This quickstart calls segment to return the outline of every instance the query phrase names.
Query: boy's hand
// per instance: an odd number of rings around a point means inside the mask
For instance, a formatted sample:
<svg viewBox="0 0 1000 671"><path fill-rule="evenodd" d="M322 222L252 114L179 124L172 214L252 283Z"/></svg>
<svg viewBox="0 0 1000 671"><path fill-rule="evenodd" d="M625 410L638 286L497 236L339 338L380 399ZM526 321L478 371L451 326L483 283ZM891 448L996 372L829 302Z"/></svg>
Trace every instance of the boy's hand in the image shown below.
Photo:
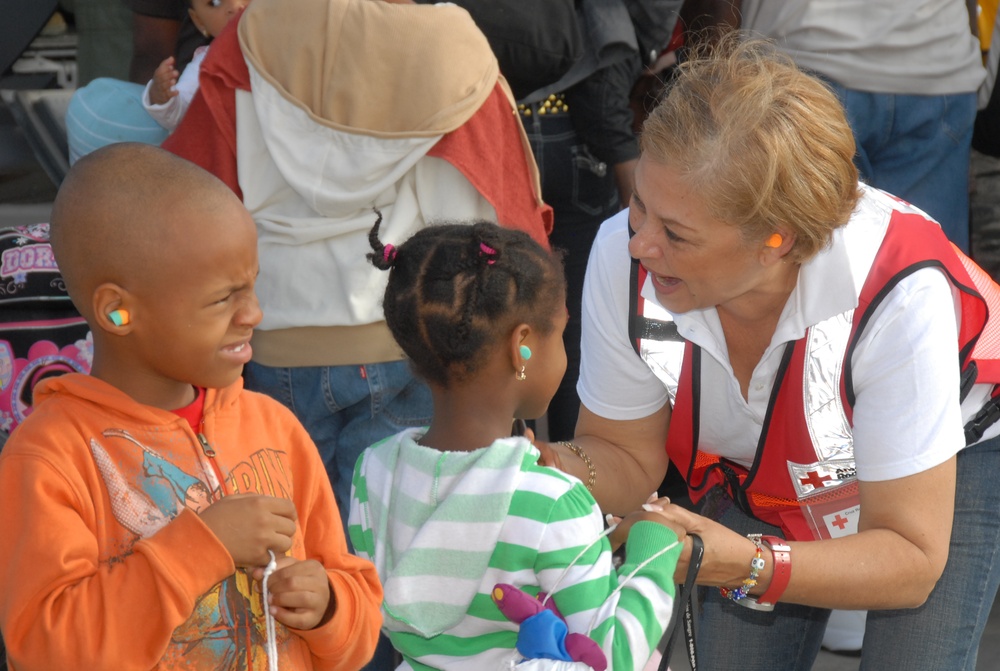
<svg viewBox="0 0 1000 671"><path fill-rule="evenodd" d="M201 519L224 545L239 568L266 565L270 559L267 550L271 550L277 555L283 554L290 549L296 528L297 514L293 503L288 499L252 494L238 494L225 497L215 502L200 513Z"/></svg>
<svg viewBox="0 0 1000 671"><path fill-rule="evenodd" d="M154 72L152 85L149 93L151 102L156 105L162 105L178 94L175 88L179 77L179 73L174 67L174 57L170 56L161 63Z"/></svg>
<svg viewBox="0 0 1000 671"><path fill-rule="evenodd" d="M301 561L293 557L277 556L277 568L268 580L268 588L270 603L266 604L277 621L292 629L307 630L312 629L329 620L335 609L335 601L332 594L328 576L322 564L314 559ZM263 580L264 568L258 567L253 572L253 577L258 583Z"/></svg>

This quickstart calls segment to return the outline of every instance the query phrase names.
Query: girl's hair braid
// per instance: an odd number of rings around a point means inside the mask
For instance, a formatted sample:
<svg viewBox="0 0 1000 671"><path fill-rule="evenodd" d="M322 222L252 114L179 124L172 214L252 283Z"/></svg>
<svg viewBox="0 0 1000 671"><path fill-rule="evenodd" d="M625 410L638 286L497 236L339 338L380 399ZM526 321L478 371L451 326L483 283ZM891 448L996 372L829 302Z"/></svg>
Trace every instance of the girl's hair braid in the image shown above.
<svg viewBox="0 0 1000 671"><path fill-rule="evenodd" d="M444 387L473 373L489 358L489 352L519 323L526 322L543 334L553 329L552 315L565 300L565 282L560 254L547 251L525 233L480 220L465 224L439 224L422 229L398 247L383 244L378 237L381 215L368 236L373 251L366 256L379 269L392 269L382 304L391 333L412 362L417 373L430 382Z"/></svg>

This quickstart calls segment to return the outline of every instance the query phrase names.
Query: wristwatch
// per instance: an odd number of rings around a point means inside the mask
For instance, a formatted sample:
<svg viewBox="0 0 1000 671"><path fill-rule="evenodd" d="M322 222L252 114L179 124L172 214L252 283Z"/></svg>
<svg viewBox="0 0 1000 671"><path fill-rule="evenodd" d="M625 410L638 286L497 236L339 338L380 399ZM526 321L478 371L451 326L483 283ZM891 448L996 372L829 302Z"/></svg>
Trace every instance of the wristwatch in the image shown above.
<svg viewBox="0 0 1000 671"><path fill-rule="evenodd" d="M759 597L746 597L737 601L738 604L753 610L768 612L774 610L774 606L787 587L791 573L791 549L784 539L774 536L764 536L760 538L761 544L771 550L773 559L773 572L771 581L766 591Z"/></svg>

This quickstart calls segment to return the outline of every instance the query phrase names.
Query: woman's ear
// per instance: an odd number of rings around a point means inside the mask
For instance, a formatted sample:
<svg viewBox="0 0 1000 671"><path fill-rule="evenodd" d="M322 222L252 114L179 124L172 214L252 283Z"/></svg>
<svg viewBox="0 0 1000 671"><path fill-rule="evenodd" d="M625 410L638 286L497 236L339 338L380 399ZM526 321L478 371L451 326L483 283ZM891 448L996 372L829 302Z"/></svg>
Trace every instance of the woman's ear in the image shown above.
<svg viewBox="0 0 1000 671"><path fill-rule="evenodd" d="M99 328L116 335L123 335L132 331L134 318L133 301L129 293L117 284L108 282L100 285L94 290L92 298L92 329Z"/></svg>
<svg viewBox="0 0 1000 671"><path fill-rule="evenodd" d="M780 229L773 233L763 242L760 254L761 263L767 266L782 262L795 245L795 235L788 231Z"/></svg>

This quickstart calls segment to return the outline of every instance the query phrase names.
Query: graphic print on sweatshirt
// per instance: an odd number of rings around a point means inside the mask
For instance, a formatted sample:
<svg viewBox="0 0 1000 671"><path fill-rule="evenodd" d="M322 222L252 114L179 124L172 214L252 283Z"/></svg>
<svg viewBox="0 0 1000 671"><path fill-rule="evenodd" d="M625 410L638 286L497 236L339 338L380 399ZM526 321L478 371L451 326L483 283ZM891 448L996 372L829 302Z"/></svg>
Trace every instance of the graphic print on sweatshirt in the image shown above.
<svg viewBox="0 0 1000 671"><path fill-rule="evenodd" d="M222 497L223 490L229 494L252 493L290 498L292 493L284 451L266 448L256 451L225 474L225 489L221 488L213 467L198 456L199 446L179 447L179 443L169 443L173 461L123 429L105 429L100 438L91 438L90 450L107 489L115 519L123 528L113 549L101 562L114 565L132 553L133 544L158 532L186 508L197 514ZM160 668L199 668L223 670L266 669L266 630L261 596L246 571L241 569L198 598L190 618L174 631ZM289 631L278 622L277 637L279 647L291 637ZM179 465L178 453L191 455ZM151 439L162 438L163 434L152 434ZM297 547L301 539L297 535L294 542Z"/></svg>

